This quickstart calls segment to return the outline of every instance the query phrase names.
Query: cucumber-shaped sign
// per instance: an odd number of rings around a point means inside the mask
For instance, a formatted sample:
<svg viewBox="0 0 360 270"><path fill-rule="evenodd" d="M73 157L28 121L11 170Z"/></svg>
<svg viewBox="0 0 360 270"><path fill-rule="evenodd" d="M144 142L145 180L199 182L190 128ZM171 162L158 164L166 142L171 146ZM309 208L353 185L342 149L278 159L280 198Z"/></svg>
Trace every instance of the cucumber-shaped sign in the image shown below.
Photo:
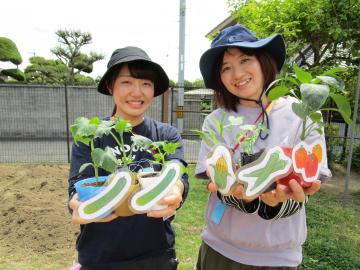
<svg viewBox="0 0 360 270"><path fill-rule="evenodd" d="M169 193L175 183L180 177L181 172L181 168L180 163L176 162L169 162L164 168L159 176L155 178L153 182L146 187L140 190L134 194L130 201L130 206L134 212L140 213L144 213L150 210L160 200Z"/></svg>
<svg viewBox="0 0 360 270"><path fill-rule="evenodd" d="M272 183L286 175L290 172L292 161L289 157L286 156L282 149L278 146L277 146L265 151L264 151L260 157L253 162L241 167L237 173L238 181L242 182L245 186L244 193L244 198L252 198L257 197L265 191Z"/></svg>
<svg viewBox="0 0 360 270"><path fill-rule="evenodd" d="M236 180L236 177L234 172L233 167L232 155L228 149L228 148L222 145L217 145L214 149L211 155L205 162L205 166L209 174L211 181L217 185L219 191L223 194L227 194L230 190Z"/></svg>
<svg viewBox="0 0 360 270"><path fill-rule="evenodd" d="M131 185L132 180L131 175L127 172L119 172L114 175L112 180L108 186L101 192L92 198L80 204L78 211L81 218L88 220L94 220L98 219L104 215L105 213L113 211L122 201L127 193Z"/></svg>

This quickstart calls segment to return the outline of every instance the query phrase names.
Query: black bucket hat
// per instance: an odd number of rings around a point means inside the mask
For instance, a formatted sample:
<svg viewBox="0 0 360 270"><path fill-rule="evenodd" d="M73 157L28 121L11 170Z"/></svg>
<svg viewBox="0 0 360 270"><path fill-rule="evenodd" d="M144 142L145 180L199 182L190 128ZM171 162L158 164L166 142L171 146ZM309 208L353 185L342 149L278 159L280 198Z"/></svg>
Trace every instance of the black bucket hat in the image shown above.
<svg viewBox="0 0 360 270"><path fill-rule="evenodd" d="M152 61L145 51L137 47L132 47L131 46L117 49L113 52L109 61L107 65L107 70L101 79L98 85L97 90L101 93L107 95L111 95L107 87L106 82L111 71L117 66L121 64L136 61L142 61L146 62L151 65L158 75L158 79L154 83L154 96L158 96L165 92L169 87L169 79L166 73L160 65Z"/></svg>
<svg viewBox="0 0 360 270"><path fill-rule="evenodd" d="M215 77L213 73L216 61L224 50L229 47L235 47L249 49L257 49L262 48L272 55L277 64L278 71L280 71L284 63L286 54L285 44L281 35L277 34L273 36L262 39L257 38L251 31L240 24L236 24L222 30L211 43L211 48L206 51L200 58L200 68L206 87L214 89L215 87Z"/></svg>

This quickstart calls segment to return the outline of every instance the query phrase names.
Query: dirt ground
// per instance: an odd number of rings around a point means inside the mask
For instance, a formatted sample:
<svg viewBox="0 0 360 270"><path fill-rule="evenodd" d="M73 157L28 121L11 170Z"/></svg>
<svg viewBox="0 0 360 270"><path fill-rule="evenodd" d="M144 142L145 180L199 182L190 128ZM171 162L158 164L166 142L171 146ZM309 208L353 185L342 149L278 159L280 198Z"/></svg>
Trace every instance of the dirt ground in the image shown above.
<svg viewBox="0 0 360 270"><path fill-rule="evenodd" d="M69 169L68 165L60 165L0 164L1 179L0 184L0 231L0 260L18 260L19 257L24 260L32 260L32 257L43 254L55 260L63 261L65 265L70 266L76 257L76 253L74 245L79 226L71 224L69 215L66 206L68 196L67 193L67 177Z"/></svg>
<svg viewBox="0 0 360 270"><path fill-rule="evenodd" d="M0 164L0 194L0 266L10 260L21 258L24 262L32 257L42 254L46 254L49 259L62 262L63 266L70 266L76 258L75 243L76 236L78 232L78 226L71 224L70 219L66 206L68 196L67 193L67 177L69 168L68 164L43 165L39 164ZM344 189L345 169L338 165L333 172L334 178L323 186L333 192L342 192ZM350 191L360 190L360 178L358 174L352 173L350 184Z"/></svg>

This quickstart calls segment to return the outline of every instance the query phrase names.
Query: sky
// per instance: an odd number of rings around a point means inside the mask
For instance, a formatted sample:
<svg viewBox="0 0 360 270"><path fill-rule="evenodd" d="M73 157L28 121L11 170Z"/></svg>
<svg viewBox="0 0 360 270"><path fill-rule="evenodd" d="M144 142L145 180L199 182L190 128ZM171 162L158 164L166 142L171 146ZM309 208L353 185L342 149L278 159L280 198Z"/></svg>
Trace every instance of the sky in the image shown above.
<svg viewBox="0 0 360 270"><path fill-rule="evenodd" d="M19 0L1 2L0 35L9 38L15 42L24 62L18 67L23 70L29 63L28 59L35 55L44 57L48 59L57 59L49 50L59 44L55 33L58 29L79 30L83 32L89 32L92 36L92 43L83 47L83 53L94 51L105 55L104 60L95 62L93 72L89 75L95 78L103 74L106 70L106 66L111 54L115 49L127 46L137 46L143 49L148 53L152 60L160 64L166 71L170 79L176 82L178 78L179 16L180 0L104 0L100 1L70 0L55 1L43 0ZM204 36L212 29L230 15L226 0L186 0L185 37L185 80L193 81L200 78L199 62L200 56L210 47L210 41Z"/></svg>

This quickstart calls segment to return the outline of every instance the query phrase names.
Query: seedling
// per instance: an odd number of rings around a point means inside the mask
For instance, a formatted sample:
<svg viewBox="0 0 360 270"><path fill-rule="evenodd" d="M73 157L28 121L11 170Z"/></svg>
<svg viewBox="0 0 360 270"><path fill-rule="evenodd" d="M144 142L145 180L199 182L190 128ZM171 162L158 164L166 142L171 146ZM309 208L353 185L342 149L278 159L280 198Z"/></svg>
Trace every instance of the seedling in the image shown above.
<svg viewBox="0 0 360 270"><path fill-rule="evenodd" d="M71 125L70 130L73 137L75 143L83 143L90 146L91 152L92 162L83 164L78 171L81 172L90 165L94 168L94 171L97 187L99 184L98 180L99 176L98 170L101 168L111 173L114 172L118 164L117 160L114 154L110 148L102 149L94 147L94 141L104 135L110 134L113 125L113 121L109 121L101 120L97 117L89 119L85 117L80 117L75 120L74 125Z"/></svg>
<svg viewBox="0 0 360 270"><path fill-rule="evenodd" d="M302 119L302 130L300 136L301 142L295 146L290 154L292 158L293 162L294 171L302 176L305 182L311 182L318 179L319 171L323 162L323 158L325 147L320 139L309 146L305 141L314 128L320 134L322 134L324 125L322 117L321 111L329 110L338 111L344 119L346 123L354 127L354 123L350 120L351 114L351 110L350 105L345 96L346 95L344 83L336 74L344 70L341 68L334 68L329 70L318 76L312 76L309 72L305 71L296 65L293 65L294 74L286 74L284 78L279 79L276 83L281 82L281 84L275 87L270 91L268 96L270 100L274 100L285 95L290 94L298 100L292 104L292 110L298 117ZM337 108L322 108L330 98L335 102ZM295 178L294 173L289 176ZM289 177L284 180L288 181Z"/></svg>
<svg viewBox="0 0 360 270"><path fill-rule="evenodd" d="M327 71L318 76L313 77L309 72L303 70L295 64L293 65L294 74L286 74L285 77L276 82L283 82L271 90L268 96L270 100L274 100L285 95L289 94L298 99L298 102L292 104L292 109L294 113L302 119L303 123L300 138L303 142L312 130L310 129L316 125L316 131L321 134L323 133L323 128L324 124L322 118L321 111L331 110L339 112L347 124L351 125L353 127L354 125L350 118L351 116L351 107L345 96L346 95L344 83L342 81L336 74L344 70L340 68L334 68ZM337 108L322 108L329 97L335 102Z"/></svg>
<svg viewBox="0 0 360 270"><path fill-rule="evenodd" d="M230 133L233 132L233 128L237 126L236 141L240 147L245 153L249 154L253 154L253 146L261 131L269 132L267 128L263 124L251 125L243 125L243 117L241 116L238 117L230 116L228 118L229 123L225 125L225 120L227 115L228 114L224 113L219 121L213 117L211 118L217 129L218 137L222 138L224 130L228 129ZM211 147L219 144L216 134L211 130L202 131L200 130L191 130L199 135L206 144Z"/></svg>
<svg viewBox="0 0 360 270"><path fill-rule="evenodd" d="M155 158L155 162L161 164L161 165L165 165L166 161L166 156L169 155L174 154L176 150L179 146L179 142L172 143L174 142L170 142L164 141L154 142L148 138L143 136L134 134L131 138L133 143L133 145L137 145L145 150L149 150L153 151L153 157Z"/></svg>

